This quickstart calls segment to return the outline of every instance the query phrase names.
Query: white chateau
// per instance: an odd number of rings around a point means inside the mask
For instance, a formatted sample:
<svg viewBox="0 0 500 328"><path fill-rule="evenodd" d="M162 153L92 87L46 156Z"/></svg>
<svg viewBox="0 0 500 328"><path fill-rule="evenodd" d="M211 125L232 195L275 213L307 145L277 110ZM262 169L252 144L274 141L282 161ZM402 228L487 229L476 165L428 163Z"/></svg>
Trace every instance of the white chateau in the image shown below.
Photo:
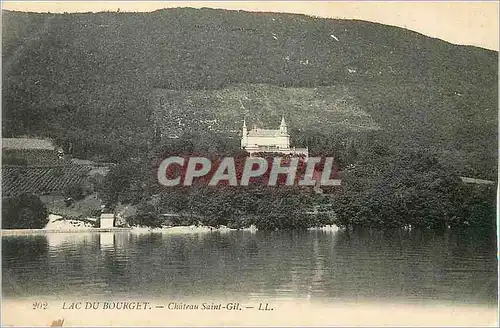
<svg viewBox="0 0 500 328"><path fill-rule="evenodd" d="M280 127L276 130L270 129L262 129L255 126L251 130L247 130L245 119L243 123L241 144L241 148L247 151L251 155L254 153L264 152L300 155L304 155L307 159L308 155L308 148L290 148L290 137L284 116L282 116Z"/></svg>

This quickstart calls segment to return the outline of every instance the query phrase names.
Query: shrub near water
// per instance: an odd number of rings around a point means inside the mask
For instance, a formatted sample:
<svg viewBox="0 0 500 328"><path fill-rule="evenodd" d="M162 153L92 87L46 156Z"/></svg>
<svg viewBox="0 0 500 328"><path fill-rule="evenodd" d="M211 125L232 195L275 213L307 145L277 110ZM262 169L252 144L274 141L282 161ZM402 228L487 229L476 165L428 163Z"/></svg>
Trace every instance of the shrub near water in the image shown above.
<svg viewBox="0 0 500 328"><path fill-rule="evenodd" d="M154 206L145 202L141 202L138 206L136 215L132 217L127 220L129 225L134 226L139 226L155 228L161 227L163 223L159 216L158 212Z"/></svg>
<svg viewBox="0 0 500 328"><path fill-rule="evenodd" d="M338 224L345 227L364 226L386 228L393 228L411 225L420 228L443 229L447 227L455 228L469 226L494 227L495 201L495 188L489 185L464 185L458 175L440 163L434 155L426 150L416 149L417 150L389 151L382 154L364 156L363 161L343 178L343 190L335 196L335 208L338 218Z"/></svg>
<svg viewBox="0 0 500 328"><path fill-rule="evenodd" d="M2 200L2 229L40 229L45 227L48 222L48 212L44 204L37 196L27 194L23 194L16 197Z"/></svg>
<svg viewBox="0 0 500 328"><path fill-rule="evenodd" d="M162 210L166 212L173 211L186 216L196 217L199 224L215 227L223 225L233 228L244 228L253 224L260 230L305 229L312 226L315 222L313 217L306 215L306 211L311 208L313 201L313 196L296 187L286 187L282 186L270 187L259 186L247 187L225 186L213 187L202 185L196 185L189 187L178 187L170 188L163 194L161 204Z"/></svg>

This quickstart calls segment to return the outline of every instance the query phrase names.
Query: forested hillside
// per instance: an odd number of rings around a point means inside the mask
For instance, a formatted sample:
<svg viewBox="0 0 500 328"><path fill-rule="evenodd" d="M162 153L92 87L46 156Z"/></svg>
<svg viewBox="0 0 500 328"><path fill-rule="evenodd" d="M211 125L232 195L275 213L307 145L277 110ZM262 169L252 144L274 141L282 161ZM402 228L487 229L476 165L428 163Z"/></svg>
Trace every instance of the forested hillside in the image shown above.
<svg viewBox="0 0 500 328"><path fill-rule="evenodd" d="M403 29L363 21L323 19L300 15L200 9L170 9L146 13L118 13L114 12L66 14L3 12L3 109L3 136L31 135L52 137L64 145L71 141L76 157L100 157L111 160L146 147L151 140L155 124L160 124L167 134L176 134L171 118L180 116L183 130L197 133L215 119L226 133L239 129L243 115L248 115L258 123L276 125L282 111L288 117L293 137L311 148L320 149L322 144L332 144L328 138L355 140L355 145L374 139L393 147L427 148L441 154L441 159L454 165L458 173L495 179L497 149L498 53L474 47L459 46ZM163 95L164 103L158 104L158 95Z"/></svg>

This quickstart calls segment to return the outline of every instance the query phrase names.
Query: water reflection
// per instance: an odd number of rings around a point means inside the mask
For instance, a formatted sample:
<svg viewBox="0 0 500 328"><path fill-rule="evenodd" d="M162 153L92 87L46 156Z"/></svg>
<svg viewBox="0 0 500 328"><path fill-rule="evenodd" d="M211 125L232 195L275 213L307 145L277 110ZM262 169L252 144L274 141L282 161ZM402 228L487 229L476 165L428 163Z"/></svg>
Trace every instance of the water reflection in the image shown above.
<svg viewBox="0 0 500 328"><path fill-rule="evenodd" d="M13 258L23 259L27 264L47 257L49 247L47 238L43 235L36 235L32 236L8 236L2 237L2 264L10 263L6 260Z"/></svg>
<svg viewBox="0 0 500 328"><path fill-rule="evenodd" d="M70 245L76 246L88 243L92 243L92 239L95 238L95 234L89 232L77 233L66 232L64 233L49 233L45 235L48 244L51 252L58 252L60 249L64 249L71 246Z"/></svg>
<svg viewBox="0 0 500 328"><path fill-rule="evenodd" d="M496 302L496 255L494 239L478 241L476 237L467 233L438 235L427 232L397 230L388 232L361 230L348 234L343 231L269 232L256 232L234 231L226 233L184 234L173 235L158 233L135 234L127 232L49 234L45 236L2 237L3 252L4 294L10 296L46 295L51 293L96 296L100 295L192 297L223 297L227 296L313 299L381 299L406 301L445 300L471 302Z"/></svg>
<svg viewBox="0 0 500 328"><path fill-rule="evenodd" d="M112 232L102 232L99 234L100 240L99 239L100 243L101 250L105 250L107 249L111 250L114 250L115 246L115 234Z"/></svg>

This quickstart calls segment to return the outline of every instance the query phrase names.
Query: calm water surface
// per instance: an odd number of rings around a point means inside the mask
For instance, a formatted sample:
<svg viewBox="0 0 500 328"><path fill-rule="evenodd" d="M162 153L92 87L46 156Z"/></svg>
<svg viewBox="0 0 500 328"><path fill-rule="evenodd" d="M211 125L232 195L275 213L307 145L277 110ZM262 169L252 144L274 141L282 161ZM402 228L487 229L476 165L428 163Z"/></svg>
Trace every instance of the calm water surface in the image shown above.
<svg viewBox="0 0 500 328"><path fill-rule="evenodd" d="M136 234L128 232L112 233L68 233L7 237L2 237L3 291L5 297L18 298L57 295L61 296L166 297L243 297L247 299L269 297L280 299L379 300L418 302L433 300L485 304L495 304L497 300L497 266L495 237L470 232L438 234L418 231L402 232L363 231L349 234L343 231L329 232L325 231L258 233L235 231L234 232L172 235L157 233Z"/></svg>

